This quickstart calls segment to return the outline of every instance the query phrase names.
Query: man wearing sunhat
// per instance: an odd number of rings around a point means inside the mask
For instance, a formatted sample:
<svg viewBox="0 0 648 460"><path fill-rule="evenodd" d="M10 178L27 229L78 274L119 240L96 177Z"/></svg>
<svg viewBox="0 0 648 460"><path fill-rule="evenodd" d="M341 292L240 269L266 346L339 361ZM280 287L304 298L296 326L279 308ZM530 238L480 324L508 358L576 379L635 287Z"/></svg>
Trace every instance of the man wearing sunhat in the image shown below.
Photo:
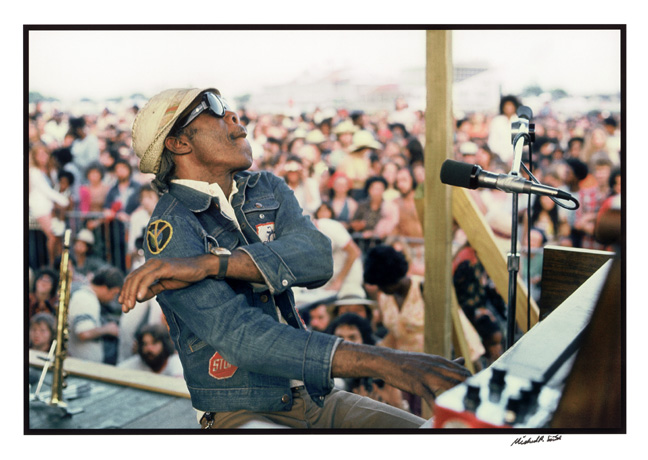
<svg viewBox="0 0 648 460"><path fill-rule="evenodd" d="M233 428L257 422L297 428L339 427L415 428L425 421L408 413L380 405L348 393L333 390L333 377L375 376L423 396L431 404L435 392L446 389L465 379L469 373L460 365L433 355L412 355L342 342L337 337L307 330L295 311L291 287L321 287L332 274L331 244L304 215L284 181L267 172L248 172L252 158L245 127L215 89L172 89L156 95L139 112L133 124L133 147L140 160L140 171L157 175L152 183L163 193L148 225L145 246L146 263L128 276L120 297L124 312L134 308L136 299L142 301L157 295L181 359L193 407L200 412L202 427Z"/></svg>

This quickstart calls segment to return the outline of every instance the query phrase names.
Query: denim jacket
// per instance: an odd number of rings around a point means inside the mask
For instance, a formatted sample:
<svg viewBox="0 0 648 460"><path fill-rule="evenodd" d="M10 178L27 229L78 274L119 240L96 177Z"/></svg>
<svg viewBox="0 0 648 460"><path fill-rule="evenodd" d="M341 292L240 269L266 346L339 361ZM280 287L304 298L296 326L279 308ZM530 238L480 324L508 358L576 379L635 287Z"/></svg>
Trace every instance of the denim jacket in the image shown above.
<svg viewBox="0 0 648 460"><path fill-rule="evenodd" d="M308 331L295 309L291 286L314 288L323 285L332 275L331 243L302 212L292 192L282 179L265 172L245 172L236 175L238 191L231 202L241 228L219 211L219 199L175 183L160 199L151 219L147 232L146 257L184 257L205 254L213 247L240 248L250 256L264 277L267 285L259 289L246 282L208 278L183 289L164 291L157 296L169 326L170 333L181 358L185 378L194 408L209 412L241 410L260 411L290 410L292 403L290 380L302 380L313 400L320 406L333 387L330 369L332 356L339 339L331 335ZM277 307L288 324L279 323Z"/></svg>

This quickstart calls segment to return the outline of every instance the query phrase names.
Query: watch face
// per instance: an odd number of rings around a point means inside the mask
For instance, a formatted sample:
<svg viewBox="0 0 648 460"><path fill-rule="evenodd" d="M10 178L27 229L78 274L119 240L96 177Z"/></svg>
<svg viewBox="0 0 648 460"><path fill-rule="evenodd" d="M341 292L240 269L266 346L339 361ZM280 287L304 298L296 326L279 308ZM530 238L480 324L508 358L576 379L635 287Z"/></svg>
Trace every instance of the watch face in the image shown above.
<svg viewBox="0 0 648 460"><path fill-rule="evenodd" d="M211 248L210 251L212 254L219 255L230 255L231 253L228 249L221 247L214 247L216 248Z"/></svg>

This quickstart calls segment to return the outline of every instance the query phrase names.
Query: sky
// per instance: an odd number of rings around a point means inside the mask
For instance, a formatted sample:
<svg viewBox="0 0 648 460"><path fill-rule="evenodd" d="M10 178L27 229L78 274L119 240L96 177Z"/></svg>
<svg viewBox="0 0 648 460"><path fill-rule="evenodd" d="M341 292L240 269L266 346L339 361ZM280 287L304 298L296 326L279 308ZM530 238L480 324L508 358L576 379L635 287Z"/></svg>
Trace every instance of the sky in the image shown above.
<svg viewBox="0 0 648 460"><path fill-rule="evenodd" d="M92 99L116 97L138 93L150 96L165 88L179 86L216 86L225 94L239 95L276 84L285 84L305 75L316 77L335 69L346 69L371 81L389 83L404 69L425 67L425 33L424 29L404 30L260 30L251 30L67 30L29 31L29 90L68 101L87 97ZM455 30L452 35L454 64L479 62L499 71L505 92L518 92L528 85L537 84L546 89L562 88L573 94L615 93L620 90L621 62L620 31L602 29L586 30L570 29L520 30Z"/></svg>

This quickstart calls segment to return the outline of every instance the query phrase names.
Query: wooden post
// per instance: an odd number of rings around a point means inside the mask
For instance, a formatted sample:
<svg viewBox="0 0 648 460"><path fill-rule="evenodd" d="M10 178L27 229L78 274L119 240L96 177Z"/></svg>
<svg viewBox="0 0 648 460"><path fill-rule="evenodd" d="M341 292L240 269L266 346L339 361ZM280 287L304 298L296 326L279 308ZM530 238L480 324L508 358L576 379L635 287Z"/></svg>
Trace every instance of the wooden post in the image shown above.
<svg viewBox="0 0 648 460"><path fill-rule="evenodd" d="M424 289L425 309L425 329L424 352L451 358L452 349L451 276L452 219L451 210L451 189L440 182L439 174L442 163L451 156L453 139L452 90L453 75L451 30L432 30L426 32L426 84L427 90L426 113L425 168L426 179L424 190L424 212L421 218L424 226L425 252L425 285Z"/></svg>

